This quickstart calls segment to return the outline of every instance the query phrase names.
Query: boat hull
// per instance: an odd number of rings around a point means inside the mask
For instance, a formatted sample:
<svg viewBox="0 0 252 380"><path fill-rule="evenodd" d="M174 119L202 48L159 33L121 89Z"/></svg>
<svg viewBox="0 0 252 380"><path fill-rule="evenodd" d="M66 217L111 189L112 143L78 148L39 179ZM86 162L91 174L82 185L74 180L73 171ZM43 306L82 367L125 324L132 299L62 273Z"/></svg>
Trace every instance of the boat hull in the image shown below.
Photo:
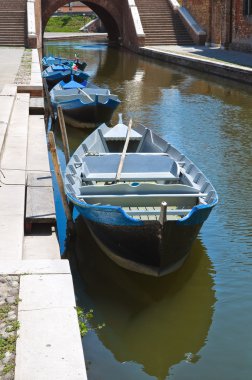
<svg viewBox="0 0 252 380"><path fill-rule="evenodd" d="M204 209L197 209L192 213L190 217L183 220L167 220L163 225L158 221L143 221L125 218L126 215L120 214L120 210L107 210L104 208L98 212L99 208L92 209L80 207L80 205L74 204L85 221L94 238L102 250L114 261L119 265L129 270L158 277L177 270L183 263L187 256L193 243L212 208ZM118 214L116 218L114 212Z"/></svg>
<svg viewBox="0 0 252 380"><path fill-rule="evenodd" d="M49 73L50 74L46 75L42 76L46 79L49 91L58 83L63 80L66 83L70 81L73 75L74 80L80 84L86 81L89 77L89 75L83 72L74 72L71 70L67 70L65 71L61 71L57 72L57 71Z"/></svg>
<svg viewBox="0 0 252 380"><path fill-rule="evenodd" d="M126 226L114 226L101 224L86 220L87 225L94 238L104 253L120 266L132 271L148 275L159 277L175 271L183 264L188 255L193 242L197 236L202 225L184 226L178 225L173 221L167 221L163 227L159 222L147 222L142 226L136 226L132 227Z"/></svg>
<svg viewBox="0 0 252 380"><path fill-rule="evenodd" d="M79 122L96 123L102 122L110 120L114 111L120 103L117 101L110 100L104 104L99 102L95 102L86 104L80 102L76 102L72 104L66 105L66 103L59 103L63 110L64 116L66 117L66 121L73 126L75 126L75 121Z"/></svg>

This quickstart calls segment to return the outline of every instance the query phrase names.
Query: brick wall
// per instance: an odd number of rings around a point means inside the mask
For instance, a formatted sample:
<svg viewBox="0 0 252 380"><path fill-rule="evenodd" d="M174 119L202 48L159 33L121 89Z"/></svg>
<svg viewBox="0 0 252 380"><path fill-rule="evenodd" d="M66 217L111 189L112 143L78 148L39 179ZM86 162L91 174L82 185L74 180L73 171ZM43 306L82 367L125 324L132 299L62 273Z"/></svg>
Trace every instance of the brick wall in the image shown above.
<svg viewBox="0 0 252 380"><path fill-rule="evenodd" d="M208 34L209 34L210 14L209 9L210 11L210 0L182 0L181 3L184 7L188 9L188 10L202 28Z"/></svg>
<svg viewBox="0 0 252 380"><path fill-rule="evenodd" d="M191 14L199 24L207 33L207 41L216 44L222 44L225 46L229 46L236 49L246 51L252 51L252 16L249 17L244 15L244 0L181 0L182 5L187 8ZM230 8L232 4L232 11ZM230 24L232 21L232 27Z"/></svg>
<svg viewBox="0 0 252 380"><path fill-rule="evenodd" d="M240 50L248 51L252 52L252 16L249 17L244 15L244 10L243 6L244 2L243 0L236 0L234 7L233 14L232 37L232 42L231 47Z"/></svg>

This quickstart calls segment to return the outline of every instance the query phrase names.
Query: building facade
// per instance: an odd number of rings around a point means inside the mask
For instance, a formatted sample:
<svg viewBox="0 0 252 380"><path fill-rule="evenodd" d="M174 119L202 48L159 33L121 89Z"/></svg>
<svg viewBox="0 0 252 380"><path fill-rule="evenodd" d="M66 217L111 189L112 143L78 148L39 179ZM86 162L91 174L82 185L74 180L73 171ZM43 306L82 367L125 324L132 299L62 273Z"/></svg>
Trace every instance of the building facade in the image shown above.
<svg viewBox="0 0 252 380"><path fill-rule="evenodd" d="M59 8L57 12L68 13L89 13L93 11L87 6L81 2L80 1L76 1L74 2L67 2L66 4Z"/></svg>
<svg viewBox="0 0 252 380"><path fill-rule="evenodd" d="M228 48L250 52L252 52L252 0L182 0L182 4L191 14L199 24L207 33L207 43L215 45L220 45Z"/></svg>

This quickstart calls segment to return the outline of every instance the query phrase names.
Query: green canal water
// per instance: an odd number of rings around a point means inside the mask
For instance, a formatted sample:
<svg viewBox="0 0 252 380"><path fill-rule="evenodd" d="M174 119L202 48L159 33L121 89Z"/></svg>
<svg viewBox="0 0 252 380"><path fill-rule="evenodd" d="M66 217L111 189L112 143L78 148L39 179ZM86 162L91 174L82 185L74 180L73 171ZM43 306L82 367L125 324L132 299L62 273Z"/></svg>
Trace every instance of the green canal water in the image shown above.
<svg viewBox="0 0 252 380"><path fill-rule="evenodd" d="M252 147L252 89L235 82L143 58L125 51L119 51L100 43L77 41L65 42L46 42L45 52L72 58L75 53L89 64L87 70L96 84L108 87L119 96L122 102L118 111L122 112L126 122L131 117L150 127L181 150L199 166L216 187L220 200L202 229L184 266L177 272L160 279L150 278L123 270L106 258L96 246L79 217L76 218L77 239L69 250L76 259L73 270L77 303L87 310L94 309L94 319L90 322L93 328L102 322L106 325L103 329L90 331L83 339L88 380L171 380L252 380L252 374ZM67 128L72 153L89 132L83 130ZM58 225L62 251L65 243L65 218L57 198ZM64 162L60 137L56 130L58 152L64 169ZM117 123L117 112L112 119L112 124Z"/></svg>

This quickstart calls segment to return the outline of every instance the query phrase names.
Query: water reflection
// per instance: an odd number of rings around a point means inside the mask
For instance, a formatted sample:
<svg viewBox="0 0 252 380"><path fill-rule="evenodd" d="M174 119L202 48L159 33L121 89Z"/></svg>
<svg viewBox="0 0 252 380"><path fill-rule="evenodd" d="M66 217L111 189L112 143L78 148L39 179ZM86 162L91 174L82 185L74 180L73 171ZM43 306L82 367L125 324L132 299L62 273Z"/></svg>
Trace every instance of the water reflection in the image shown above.
<svg viewBox="0 0 252 380"><path fill-rule="evenodd" d="M107 86L123 100L118 112L123 112L125 121L130 117L146 125L188 155L210 179L219 193L220 202L203 228L201 234L202 240L207 247L207 255L199 240L195 242L192 254L181 270L167 278L147 281L137 275L125 271L102 256L85 234L78 238L78 245L89 249L79 249L79 263L84 279L76 282L76 293L80 304L94 309L97 323L105 322L108 326L97 333L90 332L84 340L85 353L88 366L89 380L146 380L169 377L178 380L213 379L214 375L224 380L251 379L251 361L252 341L250 332L252 304L250 293L251 282L252 234L252 209L249 205L252 191L251 171L252 159L252 136L251 132L252 112L252 88L235 82L135 56L128 52L117 51L109 48L101 51L81 49L81 44L72 42L68 46L48 46L66 57L78 50L81 59L85 57L96 82L100 86ZM68 133L71 153L90 132L68 128ZM217 272L214 276L215 292L213 290L212 271L208 254ZM57 141L59 157L63 159L60 136ZM59 234L65 238L65 229L59 226ZM116 113L110 124L116 124L118 117ZM193 365L187 365L187 361L198 361Z"/></svg>
<svg viewBox="0 0 252 380"><path fill-rule="evenodd" d="M183 267L177 272L162 278L152 278L130 272L119 267L106 257L95 243L80 216L76 223L77 233L75 249L79 271L83 279L82 287L78 283L77 292L78 303L86 307L88 296L91 306L94 305L96 315L99 321L105 322L106 327L98 332L99 338L105 347L112 351L116 360L120 362L135 362L142 365L145 373L161 380L165 379L168 375L170 367L184 359L194 361L198 359L197 353L204 346L212 320L215 298L211 273L211 264L204 248L199 239L195 242L189 258ZM104 374L104 379L120 379L120 368L115 375ZM93 362L89 365L90 379L92 379L92 369L98 364ZM86 354L86 361L90 360L87 349ZM83 299L83 287L86 293ZM98 362L99 357L95 357Z"/></svg>

